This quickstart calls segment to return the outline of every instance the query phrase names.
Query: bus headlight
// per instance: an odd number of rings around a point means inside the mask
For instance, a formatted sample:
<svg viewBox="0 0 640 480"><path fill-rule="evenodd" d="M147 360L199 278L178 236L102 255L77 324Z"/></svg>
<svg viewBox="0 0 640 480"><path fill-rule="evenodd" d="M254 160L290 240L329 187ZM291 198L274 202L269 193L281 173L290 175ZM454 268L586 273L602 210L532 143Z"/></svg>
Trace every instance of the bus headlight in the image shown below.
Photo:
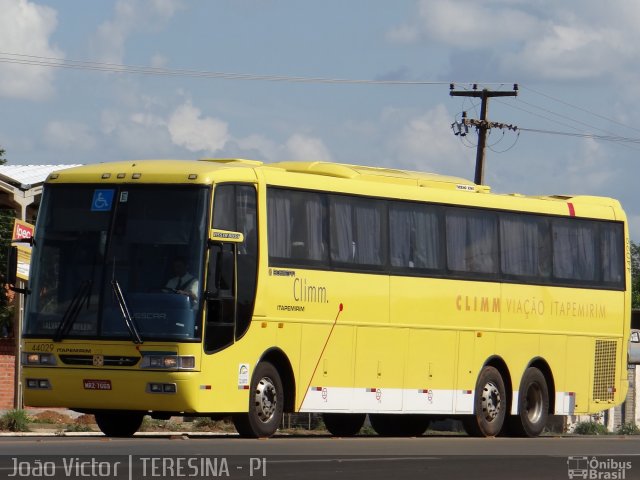
<svg viewBox="0 0 640 480"><path fill-rule="evenodd" d="M36 365L41 366L43 365L48 366L52 366L56 365L55 354L50 353L26 352L22 352L22 365L28 366L32 366Z"/></svg>
<svg viewBox="0 0 640 480"><path fill-rule="evenodd" d="M142 362L141 360L140 368L158 369L177 370L191 370L195 368L195 356L163 355L143 355Z"/></svg>
<svg viewBox="0 0 640 480"><path fill-rule="evenodd" d="M27 378L25 383L27 388L30 389L52 389L51 384L49 380L47 379L39 379Z"/></svg>

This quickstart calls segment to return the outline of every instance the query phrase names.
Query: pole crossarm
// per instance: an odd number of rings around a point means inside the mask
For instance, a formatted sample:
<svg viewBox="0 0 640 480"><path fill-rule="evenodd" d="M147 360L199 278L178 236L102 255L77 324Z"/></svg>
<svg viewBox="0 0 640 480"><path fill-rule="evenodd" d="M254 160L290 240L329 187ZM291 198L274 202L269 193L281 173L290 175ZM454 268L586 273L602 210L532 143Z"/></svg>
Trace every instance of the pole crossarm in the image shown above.
<svg viewBox="0 0 640 480"><path fill-rule="evenodd" d="M463 124L475 126L478 132L478 142L476 156L476 161L474 183L480 185L484 183L484 167L487 133L490 128L507 128L513 130L518 128L514 126L495 122L491 122L487 120L488 102L489 98L496 97L518 96L518 85L514 83L513 91L490 91L486 88L478 92L477 85L474 85L474 89L470 91L456 91L454 84L450 84L450 96L457 97L469 97L481 99L481 112L479 120L471 119L465 119Z"/></svg>

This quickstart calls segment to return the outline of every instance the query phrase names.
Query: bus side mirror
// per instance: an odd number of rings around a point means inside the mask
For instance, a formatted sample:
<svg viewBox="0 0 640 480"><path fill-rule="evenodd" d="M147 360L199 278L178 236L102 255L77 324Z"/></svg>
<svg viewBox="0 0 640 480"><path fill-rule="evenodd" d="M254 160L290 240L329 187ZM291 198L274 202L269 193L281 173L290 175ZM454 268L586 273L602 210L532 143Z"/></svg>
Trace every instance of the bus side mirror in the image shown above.
<svg viewBox="0 0 640 480"><path fill-rule="evenodd" d="M16 246L9 246L9 249L7 259L7 277L6 281L10 286L14 286L17 281L17 268L18 250Z"/></svg>
<svg viewBox="0 0 640 480"><path fill-rule="evenodd" d="M640 331L636 329L632 329L630 335L628 349L628 365L636 365L640 364Z"/></svg>
<svg viewBox="0 0 640 480"><path fill-rule="evenodd" d="M16 287L17 282L18 256L18 247L10 245L7 258L7 269L6 282L11 290L17 293L24 294L28 294L29 290L24 288L20 288Z"/></svg>

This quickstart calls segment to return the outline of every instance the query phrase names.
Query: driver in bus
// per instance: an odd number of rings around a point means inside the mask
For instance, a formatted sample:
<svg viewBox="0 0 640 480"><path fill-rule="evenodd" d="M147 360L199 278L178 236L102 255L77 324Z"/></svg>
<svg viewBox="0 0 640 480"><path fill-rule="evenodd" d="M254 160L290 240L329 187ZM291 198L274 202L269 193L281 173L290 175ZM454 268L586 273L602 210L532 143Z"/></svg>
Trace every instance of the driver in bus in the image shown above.
<svg viewBox="0 0 640 480"><path fill-rule="evenodd" d="M172 269L174 276L168 280L165 286L165 289L183 295L188 296L192 303L196 302L198 296L199 282L192 274L188 272L185 257L176 257L172 263Z"/></svg>

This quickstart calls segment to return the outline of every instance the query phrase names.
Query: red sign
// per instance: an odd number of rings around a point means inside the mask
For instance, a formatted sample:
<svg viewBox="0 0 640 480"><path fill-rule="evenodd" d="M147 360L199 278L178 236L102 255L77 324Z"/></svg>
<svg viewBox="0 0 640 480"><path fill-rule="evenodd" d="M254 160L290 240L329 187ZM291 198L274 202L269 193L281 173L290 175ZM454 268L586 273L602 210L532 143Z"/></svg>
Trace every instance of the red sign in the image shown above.
<svg viewBox="0 0 640 480"><path fill-rule="evenodd" d="M109 380L85 379L83 379L84 389L91 390L111 390L112 388L111 381Z"/></svg>
<svg viewBox="0 0 640 480"><path fill-rule="evenodd" d="M34 229L33 225L23 221L16 219L14 225L12 240L19 240L28 239L33 237Z"/></svg>

